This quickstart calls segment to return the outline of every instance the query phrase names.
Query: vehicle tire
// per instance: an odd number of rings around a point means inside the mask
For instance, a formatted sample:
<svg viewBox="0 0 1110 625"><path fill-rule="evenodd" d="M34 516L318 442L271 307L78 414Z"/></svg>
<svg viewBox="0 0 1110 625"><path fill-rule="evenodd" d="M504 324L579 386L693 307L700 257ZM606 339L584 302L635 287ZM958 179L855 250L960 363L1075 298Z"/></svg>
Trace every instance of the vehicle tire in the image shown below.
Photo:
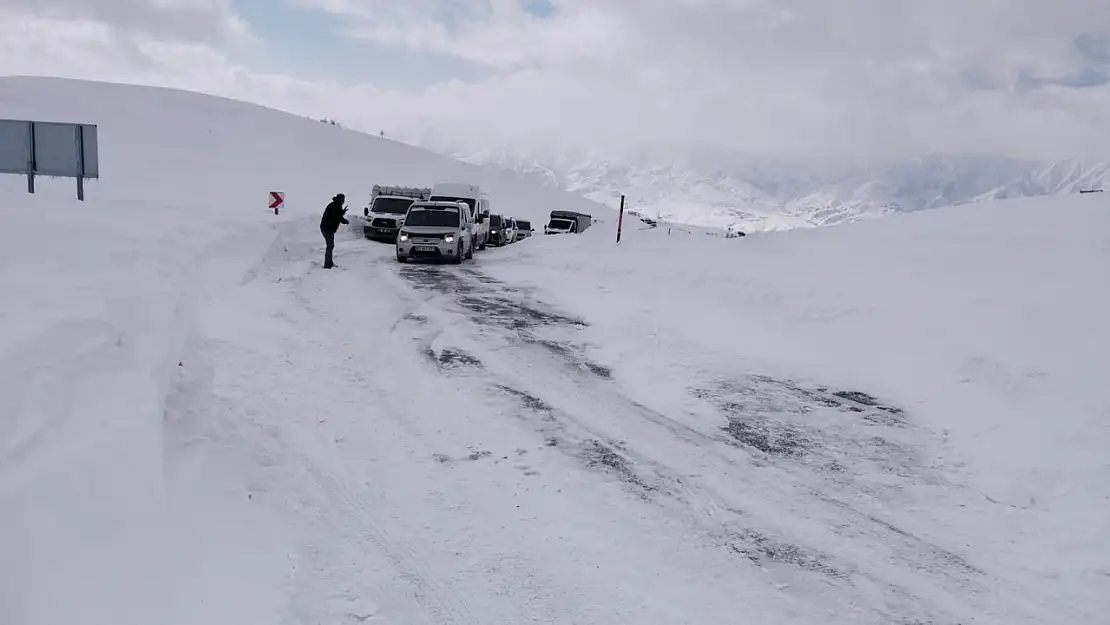
<svg viewBox="0 0 1110 625"><path fill-rule="evenodd" d="M460 239L457 251L451 260L451 264L461 264L463 260L463 244Z"/></svg>
<svg viewBox="0 0 1110 625"><path fill-rule="evenodd" d="M472 260L474 256L474 242L471 238L471 243L467 252L464 259Z"/></svg>
<svg viewBox="0 0 1110 625"><path fill-rule="evenodd" d="M407 262L407 258L403 255L398 253L396 256L398 262L401 263L405 263Z"/></svg>
<svg viewBox="0 0 1110 625"><path fill-rule="evenodd" d="M478 248L479 251L483 251L487 248L488 240L488 235L484 238L483 238Z"/></svg>

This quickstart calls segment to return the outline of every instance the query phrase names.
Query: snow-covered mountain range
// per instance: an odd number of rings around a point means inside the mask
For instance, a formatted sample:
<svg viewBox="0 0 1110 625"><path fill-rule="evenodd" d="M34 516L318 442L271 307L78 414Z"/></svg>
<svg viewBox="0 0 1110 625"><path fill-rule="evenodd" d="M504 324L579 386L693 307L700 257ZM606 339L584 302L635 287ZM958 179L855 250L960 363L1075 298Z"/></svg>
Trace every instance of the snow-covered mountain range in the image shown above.
<svg viewBox="0 0 1110 625"><path fill-rule="evenodd" d="M1041 162L990 155L966 154L938 154L870 162L848 162L827 158L775 158L730 154L715 150L697 150L677 159L672 155L644 154L632 160L570 151L526 156L506 150L476 151L461 148L426 134L417 141L420 145L475 164L490 164L539 177L547 184L580 193L593 200L616 207L623 192L628 207L662 221L754 231L828 225L878 217L887 214L922 210L983 200L1073 193L1110 187L1110 164L1075 161Z"/></svg>

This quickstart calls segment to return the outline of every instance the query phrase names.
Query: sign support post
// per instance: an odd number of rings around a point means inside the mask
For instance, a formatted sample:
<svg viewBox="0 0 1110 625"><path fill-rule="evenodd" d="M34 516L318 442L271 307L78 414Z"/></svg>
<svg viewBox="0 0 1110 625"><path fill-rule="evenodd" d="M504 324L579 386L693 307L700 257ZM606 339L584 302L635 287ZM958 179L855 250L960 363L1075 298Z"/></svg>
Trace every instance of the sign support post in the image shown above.
<svg viewBox="0 0 1110 625"><path fill-rule="evenodd" d="M616 238L616 242L619 243L621 239L623 216L625 204L625 196L622 194L621 196L619 213L618 220L618 226Z"/></svg>
<svg viewBox="0 0 1110 625"><path fill-rule="evenodd" d="M35 125L30 122L28 131L29 135L28 148L28 166L27 171L28 187L28 191L31 195L35 193L35 173L36 167L35 154L36 150L35 145Z"/></svg>
<svg viewBox="0 0 1110 625"><path fill-rule="evenodd" d="M76 132L77 154L77 174L76 178L77 184L77 197L79 201L84 201L84 188L83 181L85 176L84 147L84 128L80 125L76 125Z"/></svg>

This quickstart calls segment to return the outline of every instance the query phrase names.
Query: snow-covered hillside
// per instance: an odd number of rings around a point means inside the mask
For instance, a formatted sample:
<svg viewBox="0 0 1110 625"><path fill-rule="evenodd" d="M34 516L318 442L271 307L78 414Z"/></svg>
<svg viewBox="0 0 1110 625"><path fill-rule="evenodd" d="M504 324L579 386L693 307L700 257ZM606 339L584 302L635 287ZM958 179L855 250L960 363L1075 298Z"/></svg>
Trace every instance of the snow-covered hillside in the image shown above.
<svg viewBox="0 0 1110 625"><path fill-rule="evenodd" d="M523 178L452 162L412 148L257 107L183 92L65 81L0 80L0 117L58 118L101 124L101 181L88 185L88 202L74 200L72 180L42 181L32 196L18 177L0 181L0 622L21 624L600 623L953 624L1082 625L1102 622L1110 589L1110 459L1110 391L1110 292L1099 288L1110 260L1110 203L1101 195L983 203L831 228L762 234L735 239L629 226L618 246L609 220L578 236L540 237L481 253L462 266L398 265L390 248L342 230L334 270L323 270L318 211L335 190L354 195L379 181L419 185L442 179L479 179L496 202L533 218L553 204L591 205ZM269 188L286 189L290 207L278 217L263 208Z"/></svg>
<svg viewBox="0 0 1110 625"><path fill-rule="evenodd" d="M597 212L601 207L577 195L540 187L524 176L502 169L470 165L400 143L301 118L250 104L188 92L174 92L175 109L165 112L167 91L142 87L55 79L14 77L0 79L0 114L7 118L100 123L100 167L103 180L89 183L89 199L104 201L126 199L181 206L192 203L211 204L214 195L221 204L220 213L230 218L242 214L257 217L257 210L265 210L268 190L285 191L288 210L317 213L335 192L345 192L353 209L361 209L374 184L426 185L445 180L473 180L495 192L494 212L538 217L559 206ZM26 189L25 183L10 178L8 187Z"/></svg>
<svg viewBox="0 0 1110 625"><path fill-rule="evenodd" d="M832 160L740 156L719 151L696 151L684 156L643 154L638 159L555 152L524 156L518 152L463 148L425 135L417 143L469 162L494 165L536 176L553 186L568 189L610 206L616 206L621 193L635 209L664 221L721 228L734 227L750 232L836 224L984 200L1076 193L1087 189L1110 189L1110 164L1069 161L1046 163L986 155L937 154L916 158L859 163Z"/></svg>

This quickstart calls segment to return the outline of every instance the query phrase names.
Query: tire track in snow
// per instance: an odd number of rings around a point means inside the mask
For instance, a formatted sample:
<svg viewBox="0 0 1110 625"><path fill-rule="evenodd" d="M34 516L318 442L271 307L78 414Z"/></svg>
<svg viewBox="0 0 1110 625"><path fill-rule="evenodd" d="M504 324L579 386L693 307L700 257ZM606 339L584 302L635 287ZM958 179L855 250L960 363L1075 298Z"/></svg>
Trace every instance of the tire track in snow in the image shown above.
<svg viewBox="0 0 1110 625"><path fill-rule="evenodd" d="M406 542L392 536L380 525L373 520L372 506L349 486L353 478L339 475L335 470L320 468L306 456L302 455L301 462L323 488L329 499L339 502L339 506L332 507L333 512L354 520L357 530L349 540L365 551L367 542L375 549L387 555L390 561L415 591L415 598L428 618L427 622L442 625L455 625L480 621L470 608L466 600L435 580L428 565ZM349 510L348 514L342 514L342 510Z"/></svg>
<svg viewBox="0 0 1110 625"><path fill-rule="evenodd" d="M359 582L353 572L376 560L374 553L390 554L388 540L378 542L379 552L372 552L366 544L365 531L352 533L347 525L336 522L348 501L338 489L334 475L321 470L308 455L292 446L288 440L303 440L302 436L289 436L292 429L288 423L275 423L267 419L277 411L267 410L266 395L261 402L242 403L234 398L257 382L260 377L266 382L272 381L264 362L251 362L260 356L246 351L237 343L213 339L193 346L186 358L189 364L170 396L167 410L168 462L182 462L181 453L190 450L199 461L207 444L231 450L248 464L244 478L250 487L251 499L285 517L293 516L301 530L298 552L288 576L288 618L298 625L321 622L320 610L326 613L326 623L387 623L372 604L354 592L341 590ZM420 621L426 623L453 623L458 621L434 617L437 611L425 601L420 606L432 615ZM318 488L304 488L306 474ZM308 511L331 510L331 514L312 516ZM280 501L269 501L276 490ZM245 368L229 363L254 365ZM289 510L290 501L297 512ZM307 594L309 606L303 603Z"/></svg>
<svg viewBox="0 0 1110 625"><path fill-rule="evenodd" d="M299 494L307 500L300 516L314 509L319 518L310 517L300 522L322 527L301 536L308 541L302 551L307 561L299 576L310 575L303 582L312 593L359 585L359 571L386 563L412 591L411 598L419 608L421 617L409 612L404 622L417 622L435 625L452 625L482 621L469 608L467 601L435 578L427 562L420 558L408 542L390 532L374 520L374 507L351 484L362 483L342 467L342 458L321 436L329 432L314 422L265 425L264 416L260 414L254 417L257 427L264 432L274 428L283 435L269 432L271 446L278 445L276 464L292 467L293 473L303 473L319 491ZM385 624L385 616L369 610L351 613L345 604L360 597L361 593L355 590L337 595L342 600L337 607L332 599L321 605L298 606L299 610L323 609L334 617L351 618L351 622L362 622L372 617ZM288 479L282 482L288 485L304 480Z"/></svg>
<svg viewBox="0 0 1110 625"><path fill-rule="evenodd" d="M898 529L825 494L787 468L761 480L751 480L761 468L727 451L736 445L715 436L712 441L727 446L714 448L686 439L705 452L705 458L715 460L702 475L718 475L717 486L649 458L638 458L627 450L623 453L658 472L671 471L683 476L671 481L677 488L676 497L698 514L690 516L690 523L722 541L729 548L761 567L785 564L860 592L860 580L885 594L885 608L880 608L880 622L914 615L909 622L953 622L940 615L948 601L926 601L924 596L939 597L971 591L972 599L987 591L981 571L969 565L959 556ZM607 406L631 418L647 418L640 405L587 376L580 376L578 388L593 388L587 403L601 408ZM801 547L805 543L826 545L837 544L852 549L862 546L874 552L873 558L861 560L814 547ZM822 509L813 502L837 506L840 515ZM658 439L645 434L641 439L646 442ZM673 432L666 419L661 426ZM736 485L753 484L736 490Z"/></svg>
<svg viewBox="0 0 1110 625"><path fill-rule="evenodd" d="M380 522L375 518L383 512L370 492L384 494L392 489L365 489L358 477L370 477L357 471L347 455L334 447L326 435L341 435L342 426L307 424L297 426L294 441L317 441L309 447L298 445L297 461L320 487L323 494L321 504L330 519L350 519L345 523L328 521L334 534L345 537L342 542L353 550L385 554L391 569L396 570L411 588L425 615L422 622L439 624L493 622L508 622L475 609L467 598L453 588L454 579L444 577L429 558L428 545L418 545L389 527L391 520ZM372 362L349 361L360 348L358 337L343 326L344 311L327 305L328 300L336 295L332 274L310 277L314 272L306 267L305 259L292 258L289 265L275 267L272 273L259 272L254 284L268 288L275 286L289 295L288 306L271 314L312 331L303 333L308 348L325 352L341 364L335 369L366 370L390 361L376 359ZM411 422L407 409L395 403L394 396L400 389L379 387L373 379L355 376L350 379L358 386L360 395L377 395L379 414L389 415L399 431L414 442L423 437L419 424ZM387 269L386 259L355 256L346 259L371 298L378 299L392 287L405 284ZM419 323L419 310L434 314L435 306L408 291L395 308L399 315L381 328L392 334L405 322ZM529 597L528 581L540 578L524 564L516 563L521 573L516 585L533 612L555 614L539 594ZM375 347L384 353L390 353L407 340L407 332L386 341L390 344ZM418 461L412 456L412 462L431 462L431 453ZM507 552L499 561L510 562L513 556ZM434 336L416 340L434 340L435 324L429 324ZM332 377L326 372L316 372L326 377ZM508 604L499 609L512 609Z"/></svg>
<svg viewBox="0 0 1110 625"><path fill-rule="evenodd" d="M826 494L790 466L762 463L777 468L774 475L763 477L759 487L744 489L749 504L771 493L785 493L754 507L767 527L794 527L788 534L804 535L825 534L827 539L850 550L862 547L873 553L858 564L812 550L810 556L791 542L776 542L766 533L750 529L752 510L745 511L733 503L735 499L703 482L693 485L673 467L637 450L645 443L626 444L617 438L622 428L600 429L591 417L604 407L634 420L646 421L694 448L706 458L712 458L710 471L739 485L757 470L748 453L737 454L735 437L705 431L655 411L623 395L612 383L608 370L592 364L570 344L536 336L546 326L583 327L586 323L537 306L527 295L515 300L504 292L514 290L469 268L459 271L407 275L416 289L438 291L448 298L455 293L453 310L470 320L481 333L495 326L511 339L517 355L514 367L491 372L515 384L496 384L539 415L537 427L551 446L559 446L558 436L569 437L580 450L595 446L586 463L607 468L645 494L669 493L698 513L687 519L754 562L779 561L844 582L845 590L858 585L852 580L866 578L871 589L855 588L860 599L876 589L887 598L878 603L871 602L879 619L927 619L944 619L936 611L963 613L992 609L980 601L988 591L986 575L955 554ZM569 372L575 381L564 389L563 397L589 388L589 400L579 403L580 418L566 411L566 401L556 410L541 395L561 395L549 388L527 390L527 382L512 375L544 362L562 366L548 370L547 380L558 380ZM816 407L836 400L860 413L875 407L851 394L837 394L818 388L807 394ZM888 410L875 422L893 427L901 416L897 410ZM960 602L969 602L964 608L931 598L958 595ZM787 524L771 520L780 515L793 516L794 522ZM642 441L655 439L660 433L640 437ZM748 529L732 530L738 523Z"/></svg>
<svg viewBox="0 0 1110 625"><path fill-rule="evenodd" d="M821 506L802 506L800 492L813 499L822 492L783 463L760 461L775 472L760 474L758 464L719 429L702 429L651 410L627 397L604 368L585 359L576 347L558 334L572 334L585 323L541 306L528 291L503 292L510 287L484 277L472 268L412 267L372 262L366 287L386 285L406 303L391 321L393 333L412 339L416 350L438 343L452 349L452 340L477 335L478 355L490 354L490 371L444 370L447 376L469 375L521 393L515 401L551 408L517 415L531 420L537 430L563 437L571 454L593 468L619 477L634 475L650 488L632 487L649 495L642 504L659 506L710 541L737 552L737 561L767 568L774 579L806 589L795 596L806 602L828 590L829 583L840 590L832 596L844 611L854 603L868 606L868 622L946 622L935 615L945 607L920 595L927 585L915 572L902 570L906 562L884 565L883 539L903 546L911 556L921 550L912 537L882 527L883 523L860 514L858 519L828 500ZM869 573L860 573L855 560L797 547L820 536L852 529L853 524L865 529L836 543L850 546L861 538L878 543L860 564ZM517 374L533 365L559 383L533 389ZM299 294L303 303L315 304L321 294L315 281ZM501 337L510 340L493 348L482 340ZM813 575L809 582L790 572L790 567ZM315 305L301 310L304 315L327 312ZM331 478L350 487L337 469ZM967 600L966 591L953 593L958 603ZM357 506L336 493L340 506ZM568 394L584 394L577 402L565 401ZM946 590L939 586L927 594L934 597ZM599 409L613 413L598 420ZM686 448L676 464L674 452ZM893 584L886 583L883 573L889 573ZM621 434L633 434L622 444ZM831 521L838 527L819 527Z"/></svg>
<svg viewBox="0 0 1110 625"><path fill-rule="evenodd" d="M557 430L564 438L573 437L578 456L588 465L616 475L645 493L659 492L659 484L666 484L668 492L699 513L688 520L695 525L704 524L705 517L714 518L720 525L703 526L703 531L756 561L754 553L795 564L819 573L840 575L839 570L820 563L814 556L807 556L791 544L769 543L770 539L765 533L727 531L721 528L736 524L737 507L729 505L725 497L707 491L705 486L689 486L683 481L670 476L670 467L654 461L607 436L587 421L566 413L556 417ZM474 271L403 265L398 273L419 290L433 291L393 323L394 332L405 320L424 324L424 350L444 332L427 323L427 315L421 320L412 319L413 311L442 308L444 304L457 303L447 308L461 309L469 316L481 316L478 326L496 325L515 332L525 331L536 324L583 326L583 322L526 303L522 305L500 298L488 298L495 281L479 279ZM540 339L524 341L534 356L565 363L563 369L585 374L598 382L609 379L602 366L589 366L566 344ZM727 445L727 438L719 434L708 434L659 414L644 410L644 405L628 400L623 396L618 396L621 412L631 411L693 444L701 447L706 441ZM614 401L612 390L595 389L598 398L609 404ZM638 476L634 467L650 467L650 475ZM736 462L722 452L716 450L715 454L732 465ZM568 422L578 433L572 436L567 434ZM374 270L380 269L381 263L375 263Z"/></svg>
<svg viewBox="0 0 1110 625"><path fill-rule="evenodd" d="M555 409L531 393L502 385L497 386L545 415L539 428L548 444L581 457L588 466L602 468L635 488L639 497L649 500L660 491L679 498L688 506L697 501L707 502L702 508L712 508L711 516L716 518L736 511L719 497L707 495L704 489L692 487L674 473L672 468L633 449L593 423L588 416L580 417L564 409ZM518 307L498 297L481 297L481 288L463 284L456 275L441 280L441 276L425 277L417 283L418 288L444 289L465 294L457 302L469 315L489 313L495 323L511 331L524 333L538 325L585 325L581 322L525 303ZM552 362L565 365L543 379L558 380L567 368L584 374L585 379L575 379L564 394L573 394L588 386L589 378L609 379L607 375L598 375L597 369L582 365L567 344L526 337L513 347L530 353L518 354L517 370L549 369ZM656 418L652 421L699 447L706 440L724 443L724 437L704 434L692 428L679 427L673 420ZM596 386L591 388L591 403L596 407L613 407L614 399L611 389ZM642 406L619 396L617 400L642 412ZM514 371L507 369L499 373L507 379L515 379ZM703 519L696 516L687 520L695 525L702 524ZM524 380L516 379L516 386L528 386ZM487 323L487 318L474 319L480 325ZM708 529L719 535L721 529L713 527ZM682 515L689 510L671 510ZM571 442L571 448L567 448L564 442Z"/></svg>
<svg viewBox="0 0 1110 625"><path fill-rule="evenodd" d="M309 504L301 510L323 510L324 518L301 518L307 528L322 523L324 527L301 536L311 541L304 544L303 555L307 560L295 576L294 585L309 584L313 592L357 584L357 579L350 579L359 570L378 559L372 554L381 554L412 590L412 597L423 615L417 622L440 625L481 622L464 599L436 580L429 567L406 542L386 531L373 517L373 506L351 486L354 477L346 474L337 461L320 464L321 459L336 457L332 450L308 451L291 446L291 441L308 441L319 437L320 432L299 425L277 424L266 426L261 415L255 417L256 425L267 437L253 439L256 446L269 439L269 456L276 456L278 464L291 468L294 474L304 472L319 489L319 493L303 492L297 495ZM317 247L302 241L281 239L275 243L262 261L242 279L241 287L263 287L272 283L288 294L297 308L271 311L275 317L312 327L336 326L338 322L332 311L318 305L320 285L308 279L317 269L307 257ZM388 623L377 611L357 607L357 592L332 594L341 599L338 608L331 599L315 608L329 611L329 619L340 618L353 623ZM294 620L316 623L320 618L311 614L312 606L295 605L294 610L303 614ZM225 361L241 361L247 354L225 354ZM249 374L237 383L249 388L256 374ZM266 365L260 362L252 371L267 371ZM262 387L297 388L278 384L263 384ZM274 426L288 435L282 436L273 432ZM310 577L301 582L295 581L307 573ZM235 345L225 344L223 350L235 349ZM353 610L348 606L353 600L356 606ZM175 412L182 410L184 406L175 406ZM234 380L243 374L232 374Z"/></svg>
<svg viewBox="0 0 1110 625"><path fill-rule="evenodd" d="M435 583L426 565L406 543L391 536L373 519L372 506L350 486L353 476L341 475L341 469L321 467L307 455L300 452L300 462L321 486L329 499L337 504L329 507L333 516L352 519L358 530L351 533L346 525L342 526L344 533L354 534L348 540L366 550L367 544L387 556L392 565L413 588L415 599L426 616L426 622L444 625L475 622L475 616L461 597L454 596L441 584ZM326 309L311 304L315 299L306 289L319 293L320 284L306 284L299 279L290 289L295 300L307 313L316 318L310 322L319 323L321 319L327 324L338 324L338 320ZM321 450L311 455L316 458L330 457L330 452ZM304 432L298 439L318 437L315 432ZM443 598L448 596L452 604L462 606L456 609Z"/></svg>

